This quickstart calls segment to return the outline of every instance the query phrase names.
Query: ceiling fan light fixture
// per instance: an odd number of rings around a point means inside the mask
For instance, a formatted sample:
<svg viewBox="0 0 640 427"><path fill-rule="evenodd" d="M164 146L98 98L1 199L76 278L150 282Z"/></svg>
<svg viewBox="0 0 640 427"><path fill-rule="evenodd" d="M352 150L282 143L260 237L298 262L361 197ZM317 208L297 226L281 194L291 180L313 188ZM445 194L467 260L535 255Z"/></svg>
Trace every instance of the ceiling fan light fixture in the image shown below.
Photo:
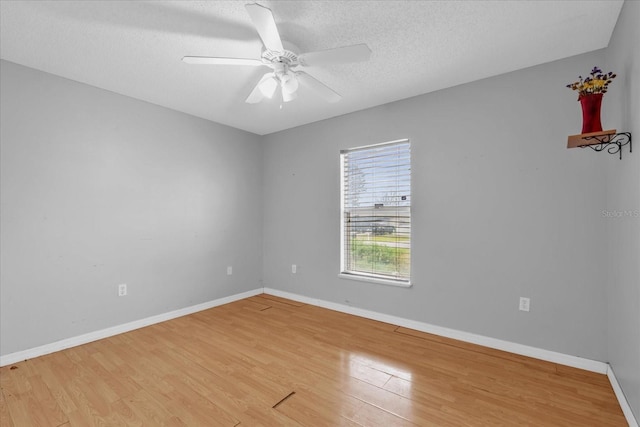
<svg viewBox="0 0 640 427"><path fill-rule="evenodd" d="M289 102L297 98L297 94L294 90L294 92L287 92L285 89L284 84L282 87L282 98L284 103Z"/></svg>
<svg viewBox="0 0 640 427"><path fill-rule="evenodd" d="M259 89L263 96L267 98L272 98L278 85L278 83L274 75L272 77L265 80L259 85Z"/></svg>
<svg viewBox="0 0 640 427"><path fill-rule="evenodd" d="M281 80L281 83L283 94L286 92L288 94L294 94L297 90L299 85L297 80L294 74L290 73L283 76Z"/></svg>

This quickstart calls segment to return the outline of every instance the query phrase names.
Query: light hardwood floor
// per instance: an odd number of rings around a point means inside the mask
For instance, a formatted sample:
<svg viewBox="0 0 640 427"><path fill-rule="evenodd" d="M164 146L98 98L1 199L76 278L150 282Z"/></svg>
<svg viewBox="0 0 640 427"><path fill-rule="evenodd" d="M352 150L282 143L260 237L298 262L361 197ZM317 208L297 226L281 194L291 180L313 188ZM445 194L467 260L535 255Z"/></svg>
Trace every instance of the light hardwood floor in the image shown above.
<svg viewBox="0 0 640 427"><path fill-rule="evenodd" d="M0 426L52 426L364 426L627 426L607 377L601 375L444 338L267 295L261 295L10 366L1 368Z"/></svg>

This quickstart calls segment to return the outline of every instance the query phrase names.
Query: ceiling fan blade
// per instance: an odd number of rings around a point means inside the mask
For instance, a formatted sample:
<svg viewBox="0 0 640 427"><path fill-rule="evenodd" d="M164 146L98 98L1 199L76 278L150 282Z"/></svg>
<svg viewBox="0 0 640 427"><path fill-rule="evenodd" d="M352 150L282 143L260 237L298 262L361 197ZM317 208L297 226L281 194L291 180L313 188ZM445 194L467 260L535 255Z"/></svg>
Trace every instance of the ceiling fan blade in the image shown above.
<svg viewBox="0 0 640 427"><path fill-rule="evenodd" d="M324 98L329 102L334 103L339 101L343 97L324 84L310 75L302 71L297 71L296 74L300 83L310 88Z"/></svg>
<svg viewBox="0 0 640 427"><path fill-rule="evenodd" d="M367 61L371 55L371 51L366 44L358 44L356 45L348 46L314 52L304 53L298 56L298 59L301 65L308 66L338 64Z"/></svg>
<svg viewBox="0 0 640 427"><path fill-rule="evenodd" d="M271 10L263 6L254 3L245 5L246 9L250 16L264 45L268 50L280 52L284 52L284 48Z"/></svg>
<svg viewBox="0 0 640 427"><path fill-rule="evenodd" d="M262 61L257 59L237 58L213 57L189 56L182 57L182 61L189 64L220 65L236 65L257 66L261 66L265 65Z"/></svg>
<svg viewBox="0 0 640 427"><path fill-rule="evenodd" d="M261 89L261 88L268 80L273 79L273 73L269 72L264 75L256 85L244 102L252 104L259 103L265 97Z"/></svg>

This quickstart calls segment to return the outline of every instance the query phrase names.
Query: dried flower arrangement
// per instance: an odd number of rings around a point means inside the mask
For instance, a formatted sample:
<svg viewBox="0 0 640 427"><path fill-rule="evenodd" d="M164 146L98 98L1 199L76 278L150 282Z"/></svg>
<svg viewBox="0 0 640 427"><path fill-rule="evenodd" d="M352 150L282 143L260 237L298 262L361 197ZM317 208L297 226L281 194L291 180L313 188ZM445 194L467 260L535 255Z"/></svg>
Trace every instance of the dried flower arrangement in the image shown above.
<svg viewBox="0 0 640 427"><path fill-rule="evenodd" d="M567 87L578 91L579 95L578 100L581 97L593 94L606 93L608 86L616 76L613 72L603 73L601 69L597 67L594 67L589 76L583 79L580 75L578 81L567 85Z"/></svg>

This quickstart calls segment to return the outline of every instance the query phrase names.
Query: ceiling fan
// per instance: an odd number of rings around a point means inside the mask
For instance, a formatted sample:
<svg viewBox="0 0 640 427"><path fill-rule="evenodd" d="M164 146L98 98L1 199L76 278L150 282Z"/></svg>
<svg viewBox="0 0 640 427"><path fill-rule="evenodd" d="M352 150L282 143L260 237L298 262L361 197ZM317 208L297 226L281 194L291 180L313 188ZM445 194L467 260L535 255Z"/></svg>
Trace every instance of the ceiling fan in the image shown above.
<svg viewBox="0 0 640 427"><path fill-rule="evenodd" d="M284 48L283 43L278 32L273 15L270 9L255 3L244 5L264 45L260 59L217 57L186 56L181 59L186 63L193 64L220 65L239 65L259 67L267 66L273 70L265 73L244 102L253 104L274 96L276 89L280 87L283 102L289 102L296 98L299 84L305 85L329 102L337 102L342 98L339 94L315 78L303 71L296 68L300 67L365 61L370 58L371 51L366 44L360 44L313 52L298 54Z"/></svg>

